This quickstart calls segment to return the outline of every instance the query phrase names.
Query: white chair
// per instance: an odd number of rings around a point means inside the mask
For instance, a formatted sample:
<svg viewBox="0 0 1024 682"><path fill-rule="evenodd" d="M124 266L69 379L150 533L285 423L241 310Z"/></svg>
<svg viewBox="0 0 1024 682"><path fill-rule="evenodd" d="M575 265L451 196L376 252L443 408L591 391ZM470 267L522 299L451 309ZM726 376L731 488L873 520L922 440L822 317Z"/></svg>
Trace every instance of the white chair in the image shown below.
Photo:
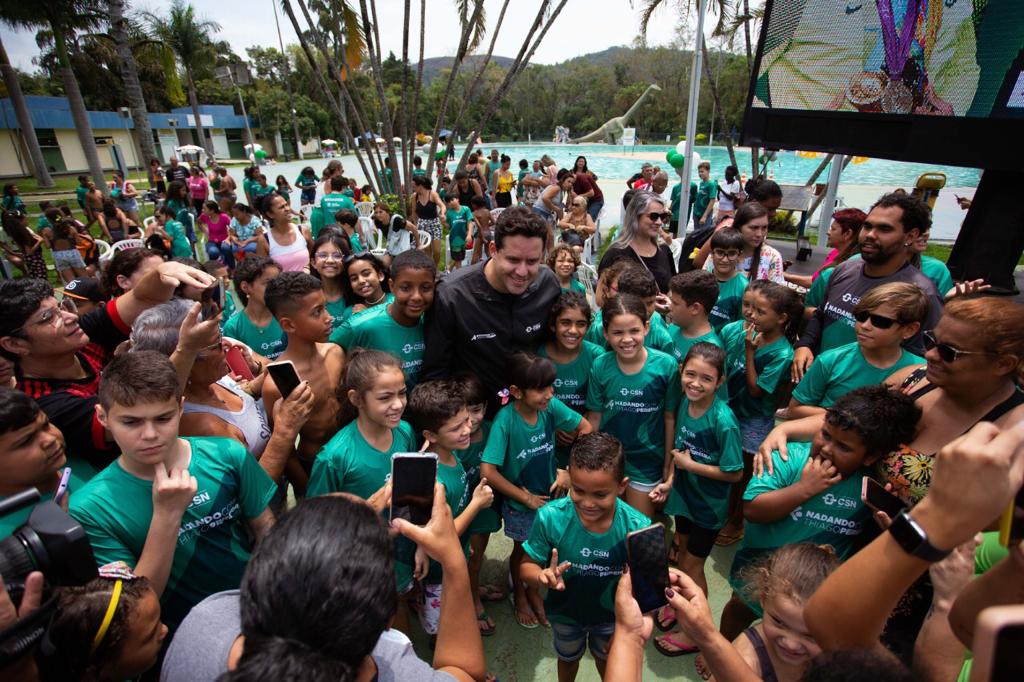
<svg viewBox="0 0 1024 682"><path fill-rule="evenodd" d="M490 210L491 218L496 221L498 217L506 208L498 207L500 208L495 208Z"/></svg>
<svg viewBox="0 0 1024 682"><path fill-rule="evenodd" d="M358 202L355 207L358 214L361 218L368 218L372 217L374 206L373 202Z"/></svg>
<svg viewBox="0 0 1024 682"><path fill-rule="evenodd" d="M372 248L371 243L374 230L376 229L371 218L367 217L359 217L358 220L357 229L362 242L367 245L368 250Z"/></svg>
<svg viewBox="0 0 1024 682"><path fill-rule="evenodd" d="M124 239L113 244L108 252L101 254L99 258L100 262L106 262L112 259L115 254L120 251L133 248L141 248L145 246L143 240L139 239ZM96 240L98 244L101 240Z"/></svg>
<svg viewBox="0 0 1024 682"><path fill-rule="evenodd" d="M155 216L151 216L144 219L143 222L144 229L147 230L156 224L156 220Z"/></svg>
<svg viewBox="0 0 1024 682"><path fill-rule="evenodd" d="M598 250L602 242L601 231L601 225L602 221L606 219L607 213L607 206L602 206L602 207L595 222L595 234L598 238Z"/></svg>
<svg viewBox="0 0 1024 682"><path fill-rule="evenodd" d="M596 251L595 246L595 242L599 238L596 232L585 240L582 249L581 258L582 262L592 266L594 262L594 256Z"/></svg>
<svg viewBox="0 0 1024 682"><path fill-rule="evenodd" d="M678 264L682 250L683 246L683 240L679 238L674 238L669 247L673 257L673 265Z"/></svg>
<svg viewBox="0 0 1024 682"><path fill-rule="evenodd" d="M111 244L101 239L94 239L94 242L98 250L98 257L99 261L104 262L112 257L112 248Z"/></svg>
<svg viewBox="0 0 1024 682"><path fill-rule="evenodd" d="M419 238L419 243L418 248L421 250L426 250L430 245L432 241L432 237L429 232L423 231L418 232Z"/></svg>
<svg viewBox="0 0 1024 682"><path fill-rule="evenodd" d="M596 268L587 263L582 263L577 269L577 278L585 287L588 300L593 304L595 300L595 289L598 279L598 274Z"/></svg>

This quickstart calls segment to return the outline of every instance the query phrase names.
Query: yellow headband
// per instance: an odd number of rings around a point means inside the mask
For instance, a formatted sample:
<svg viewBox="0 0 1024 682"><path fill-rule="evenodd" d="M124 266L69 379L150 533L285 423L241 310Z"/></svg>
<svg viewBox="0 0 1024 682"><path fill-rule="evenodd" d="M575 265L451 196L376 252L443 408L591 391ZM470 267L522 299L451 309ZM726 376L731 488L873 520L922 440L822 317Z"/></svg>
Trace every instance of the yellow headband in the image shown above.
<svg viewBox="0 0 1024 682"><path fill-rule="evenodd" d="M117 579L115 583L109 603L106 612L99 628L93 640L92 645L90 650L90 654L94 653L102 642L107 632L115 614L122 590L123 583L123 579Z"/></svg>

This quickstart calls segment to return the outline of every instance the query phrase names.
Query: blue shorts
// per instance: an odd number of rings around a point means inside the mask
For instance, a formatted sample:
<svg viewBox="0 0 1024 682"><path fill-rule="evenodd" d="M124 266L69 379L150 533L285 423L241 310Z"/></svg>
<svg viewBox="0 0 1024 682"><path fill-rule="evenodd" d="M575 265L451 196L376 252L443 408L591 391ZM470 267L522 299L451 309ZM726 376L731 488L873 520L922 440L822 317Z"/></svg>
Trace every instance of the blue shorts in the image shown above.
<svg viewBox="0 0 1024 682"><path fill-rule="evenodd" d="M576 662L582 658L589 642L589 648L594 658L603 661L607 659L610 641L615 628L615 622L592 625L567 624L551 621L555 652L559 660L567 662Z"/></svg>
<svg viewBox="0 0 1024 682"><path fill-rule="evenodd" d="M529 537L536 514L534 510L521 511L510 506L507 500L502 504L502 515L504 522L504 531L506 536L515 541L520 542L525 542Z"/></svg>
<svg viewBox="0 0 1024 682"><path fill-rule="evenodd" d="M754 416L742 418L740 422L742 445L743 452L757 453L762 443L770 432L774 427L774 416Z"/></svg>

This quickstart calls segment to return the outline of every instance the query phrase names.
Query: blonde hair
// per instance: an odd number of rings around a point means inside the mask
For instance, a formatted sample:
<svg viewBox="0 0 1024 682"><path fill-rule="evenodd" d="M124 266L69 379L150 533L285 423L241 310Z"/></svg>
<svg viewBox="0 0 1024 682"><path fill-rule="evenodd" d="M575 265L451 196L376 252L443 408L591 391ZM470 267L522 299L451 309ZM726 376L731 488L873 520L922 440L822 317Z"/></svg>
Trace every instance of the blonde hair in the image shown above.
<svg viewBox="0 0 1024 682"><path fill-rule="evenodd" d="M784 545L741 571L740 577L746 584L747 597L762 603L774 596L782 596L805 603L825 580L841 563L832 546L807 543Z"/></svg>
<svg viewBox="0 0 1024 682"><path fill-rule="evenodd" d="M929 302L923 291L918 286L903 282L892 282L877 286L863 296L853 309L855 314L864 311L872 311L883 305L890 305L895 309L899 324L904 324L916 322L920 323L924 321L929 311Z"/></svg>

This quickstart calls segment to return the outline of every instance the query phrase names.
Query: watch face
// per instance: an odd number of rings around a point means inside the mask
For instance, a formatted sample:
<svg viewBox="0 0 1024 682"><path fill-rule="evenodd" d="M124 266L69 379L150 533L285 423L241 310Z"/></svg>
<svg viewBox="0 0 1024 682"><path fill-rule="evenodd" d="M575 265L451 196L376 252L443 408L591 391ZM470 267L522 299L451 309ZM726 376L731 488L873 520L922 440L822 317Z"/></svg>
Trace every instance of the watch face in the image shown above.
<svg viewBox="0 0 1024 682"><path fill-rule="evenodd" d="M924 534L922 530L911 518L905 511L893 518L889 530L901 547L910 554L914 554L915 552L925 540Z"/></svg>

